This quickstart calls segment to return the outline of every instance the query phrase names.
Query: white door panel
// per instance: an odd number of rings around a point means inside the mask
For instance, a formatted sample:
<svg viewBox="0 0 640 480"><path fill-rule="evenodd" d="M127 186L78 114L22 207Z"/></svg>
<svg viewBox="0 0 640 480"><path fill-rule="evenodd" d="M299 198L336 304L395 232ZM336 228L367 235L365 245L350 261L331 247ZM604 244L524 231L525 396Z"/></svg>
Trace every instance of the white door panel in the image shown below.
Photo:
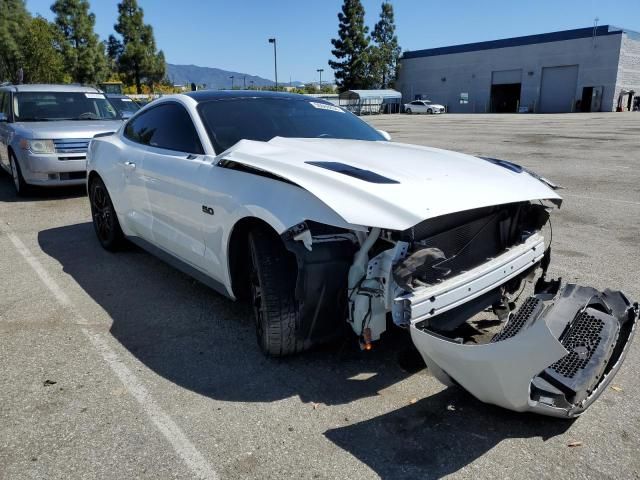
<svg viewBox="0 0 640 480"><path fill-rule="evenodd" d="M203 170L211 168L210 164L203 161L201 157L161 149L149 148L145 155L143 173L143 178L151 209L152 219L153 243L191 265L201 269L205 249L202 224L208 215L203 212L202 194L199 185L199 180L204 174Z"/></svg>
<svg viewBox="0 0 640 480"><path fill-rule="evenodd" d="M126 205L125 220L128 229L145 240L150 241L152 237L152 218L149 204L142 177L143 166L145 153L144 146L136 144L131 144L127 148L123 149L123 153L118 163L119 168L123 170L124 185L124 189L123 193L126 199L123 205Z"/></svg>

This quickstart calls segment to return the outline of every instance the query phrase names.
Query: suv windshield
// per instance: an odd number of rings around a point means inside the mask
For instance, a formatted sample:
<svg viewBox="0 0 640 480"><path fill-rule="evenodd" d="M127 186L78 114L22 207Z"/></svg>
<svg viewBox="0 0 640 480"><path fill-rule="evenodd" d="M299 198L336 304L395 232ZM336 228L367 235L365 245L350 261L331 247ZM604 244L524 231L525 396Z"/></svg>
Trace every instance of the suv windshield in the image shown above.
<svg viewBox="0 0 640 480"><path fill-rule="evenodd" d="M20 92L14 95L14 114L16 122L41 121L72 120L114 120L120 118L114 108L101 93L79 92Z"/></svg>
<svg viewBox="0 0 640 480"><path fill-rule="evenodd" d="M233 98L199 103L198 110L217 153L222 152L241 140L268 141L275 137L352 139L356 140L379 141L385 139L376 130L354 115L336 106L320 101L316 102L305 99L277 98Z"/></svg>
<svg viewBox="0 0 640 480"><path fill-rule="evenodd" d="M114 107L121 113L125 112L126 113L133 113L137 112L141 107L131 99L126 97L109 97L109 100Z"/></svg>

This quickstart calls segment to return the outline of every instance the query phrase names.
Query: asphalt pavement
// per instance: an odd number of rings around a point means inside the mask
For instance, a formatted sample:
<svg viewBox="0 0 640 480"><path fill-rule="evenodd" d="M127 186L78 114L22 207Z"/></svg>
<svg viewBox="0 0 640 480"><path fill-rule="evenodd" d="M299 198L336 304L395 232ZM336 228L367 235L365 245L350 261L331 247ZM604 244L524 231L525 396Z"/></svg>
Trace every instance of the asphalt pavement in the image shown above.
<svg viewBox="0 0 640 480"><path fill-rule="evenodd" d="M403 361L404 332L395 332L370 352L360 352L354 338L285 360L266 359L258 350L250 308L232 302L135 247L113 255L101 249L91 228L88 201L82 189L48 190L26 199L16 199L9 176L0 173L0 479L87 479L298 478L303 479L554 478L640 478L640 412L635 402L640 398L640 349L636 342L612 386L579 420L567 421L511 412L480 403L459 388L445 388L425 371ZM395 141L422 144L517 162L564 186L562 208L554 214L552 275L599 288L617 288L640 301L640 114L628 114L375 116L364 119L389 132Z"/></svg>

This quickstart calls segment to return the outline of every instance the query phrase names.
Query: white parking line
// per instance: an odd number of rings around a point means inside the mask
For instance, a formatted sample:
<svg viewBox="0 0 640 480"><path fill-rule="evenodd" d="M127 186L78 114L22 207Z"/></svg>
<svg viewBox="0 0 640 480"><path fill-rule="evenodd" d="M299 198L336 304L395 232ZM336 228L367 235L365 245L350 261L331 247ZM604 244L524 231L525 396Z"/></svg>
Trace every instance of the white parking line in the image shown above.
<svg viewBox="0 0 640 480"><path fill-rule="evenodd" d="M78 324L85 325L80 328L87 337L92 345L123 384L125 388L136 400L155 426L165 437L173 447L177 454L199 479L212 480L219 478L210 464L191 442L169 415L164 412L141 382L109 345L108 339L103 334L91 331L85 326L90 324L74 307L68 296L60 287L17 235L0 225L0 231L4 232L17 250L60 304L72 312Z"/></svg>

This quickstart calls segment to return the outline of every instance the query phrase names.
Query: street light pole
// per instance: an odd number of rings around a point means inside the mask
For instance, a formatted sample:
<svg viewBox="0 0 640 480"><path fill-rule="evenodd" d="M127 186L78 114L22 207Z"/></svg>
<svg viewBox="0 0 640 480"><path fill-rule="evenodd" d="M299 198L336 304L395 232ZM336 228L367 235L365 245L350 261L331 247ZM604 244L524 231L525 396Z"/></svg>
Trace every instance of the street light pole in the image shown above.
<svg viewBox="0 0 640 480"><path fill-rule="evenodd" d="M246 89L246 74L243 78L243 89L247 90Z"/></svg>
<svg viewBox="0 0 640 480"><path fill-rule="evenodd" d="M231 80L231 88L233 91L234 87L234 77L233 75L229 77Z"/></svg>
<svg viewBox="0 0 640 480"><path fill-rule="evenodd" d="M274 60L275 80L275 86L276 92L278 89L278 85L277 64L277 43L276 38L270 38L269 37L268 42L273 44L274 52Z"/></svg>
<svg viewBox="0 0 640 480"><path fill-rule="evenodd" d="M323 69L317 69L317 71L319 74L319 89L321 92L322 88L322 72L325 70Z"/></svg>

